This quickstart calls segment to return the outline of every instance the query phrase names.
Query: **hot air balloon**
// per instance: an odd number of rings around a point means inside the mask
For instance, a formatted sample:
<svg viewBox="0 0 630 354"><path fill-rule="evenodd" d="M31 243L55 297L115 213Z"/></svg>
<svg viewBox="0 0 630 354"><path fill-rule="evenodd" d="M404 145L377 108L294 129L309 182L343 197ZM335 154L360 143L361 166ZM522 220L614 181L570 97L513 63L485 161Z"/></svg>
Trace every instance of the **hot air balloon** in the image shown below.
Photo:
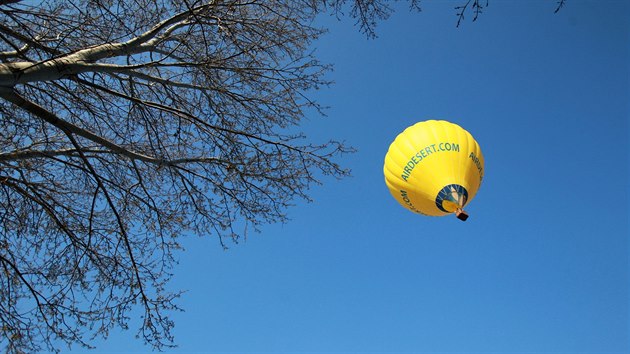
<svg viewBox="0 0 630 354"><path fill-rule="evenodd" d="M389 147L384 163L384 173L386 185L394 198L405 208L416 213L433 216L440 216L454 214L461 220L465 221L469 216L463 209L476 195L484 176L484 159L479 145L469 132L454 123L440 120L429 120L416 123L400 133Z"/></svg>

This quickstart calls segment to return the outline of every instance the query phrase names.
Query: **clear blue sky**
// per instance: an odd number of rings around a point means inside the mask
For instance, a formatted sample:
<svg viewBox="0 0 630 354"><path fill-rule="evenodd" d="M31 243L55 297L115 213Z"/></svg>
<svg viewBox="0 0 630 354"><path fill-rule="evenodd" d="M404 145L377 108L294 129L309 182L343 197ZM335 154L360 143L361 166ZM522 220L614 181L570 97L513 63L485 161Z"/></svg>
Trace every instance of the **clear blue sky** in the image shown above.
<svg viewBox="0 0 630 354"><path fill-rule="evenodd" d="M187 312L174 314L177 351L189 352L630 352L629 303L629 221L630 1L569 1L559 14L554 14L555 0L541 1L493 1L475 24L467 21L457 29L453 1L422 1L423 13L408 13L405 2L397 5L399 11L378 26L378 40L366 40L350 19L320 18L332 31L314 45L320 58L335 65L334 86L313 95L324 104L331 106L325 119L312 114L302 127L313 140L344 139L359 150L339 161L353 170L353 177L339 181L327 179L312 190L313 203L299 203L289 211L291 223L264 227L261 234L249 234L247 241L223 252L215 237L187 239L171 288L188 290L179 303ZM394 137L410 124L427 119L448 119L470 131L481 145L486 160L484 184L467 209L471 216L465 224L452 217L435 218L418 216L398 206L385 187L382 172L383 158ZM117 352L151 351L129 332L114 332L107 341L97 341L98 351Z"/></svg>

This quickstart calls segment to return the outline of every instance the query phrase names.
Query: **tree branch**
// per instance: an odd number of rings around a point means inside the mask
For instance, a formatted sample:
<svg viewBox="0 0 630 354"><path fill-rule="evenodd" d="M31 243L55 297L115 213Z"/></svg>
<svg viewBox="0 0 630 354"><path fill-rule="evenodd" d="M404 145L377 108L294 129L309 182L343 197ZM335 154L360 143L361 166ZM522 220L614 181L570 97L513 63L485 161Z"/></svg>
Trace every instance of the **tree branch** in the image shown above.
<svg viewBox="0 0 630 354"><path fill-rule="evenodd" d="M126 148L112 142L102 137L62 119L51 112L36 104L26 99L13 90L4 89L0 87L0 97L10 102L56 127L66 133L72 133L87 139L111 150L116 153L129 158L160 165L168 164L168 160L156 158L134 152ZM83 153L79 150L76 150L79 154Z"/></svg>

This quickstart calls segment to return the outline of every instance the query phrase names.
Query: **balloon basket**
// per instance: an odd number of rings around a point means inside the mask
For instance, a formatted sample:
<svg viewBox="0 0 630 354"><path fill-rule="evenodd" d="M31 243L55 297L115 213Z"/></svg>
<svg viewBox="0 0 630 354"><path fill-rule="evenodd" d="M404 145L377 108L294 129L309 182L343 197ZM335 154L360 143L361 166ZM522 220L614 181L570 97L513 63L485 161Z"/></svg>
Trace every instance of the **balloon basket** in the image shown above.
<svg viewBox="0 0 630 354"><path fill-rule="evenodd" d="M466 221L468 219L469 215L464 211L460 209L458 209L455 214L457 218L463 221Z"/></svg>

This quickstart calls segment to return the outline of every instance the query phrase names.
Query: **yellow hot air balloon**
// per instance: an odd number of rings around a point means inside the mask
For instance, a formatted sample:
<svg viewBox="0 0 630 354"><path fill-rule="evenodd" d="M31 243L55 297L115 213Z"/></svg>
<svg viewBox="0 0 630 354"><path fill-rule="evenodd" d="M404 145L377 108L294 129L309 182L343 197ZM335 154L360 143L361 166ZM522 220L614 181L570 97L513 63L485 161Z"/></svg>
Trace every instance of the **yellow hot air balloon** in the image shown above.
<svg viewBox="0 0 630 354"><path fill-rule="evenodd" d="M455 213L458 218L465 221L469 215L463 211L464 206L474 198L482 182L484 173L484 159L479 145L469 132L457 125L446 121L427 120L409 127L399 134L391 145L385 157L384 168L385 182L394 198L404 207L416 213L433 216L441 216Z"/></svg>

